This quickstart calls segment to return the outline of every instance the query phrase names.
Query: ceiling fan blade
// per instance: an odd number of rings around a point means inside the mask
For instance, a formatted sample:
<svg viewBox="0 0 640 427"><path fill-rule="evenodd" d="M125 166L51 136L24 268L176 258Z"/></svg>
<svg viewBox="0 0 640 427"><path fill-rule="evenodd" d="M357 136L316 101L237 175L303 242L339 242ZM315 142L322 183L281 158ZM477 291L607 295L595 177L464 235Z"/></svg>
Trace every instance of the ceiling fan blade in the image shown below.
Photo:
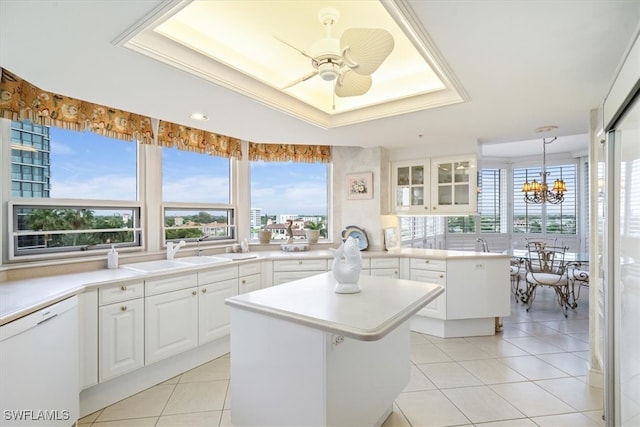
<svg viewBox="0 0 640 427"><path fill-rule="evenodd" d="M284 90L289 88L295 85L310 79L311 78L318 74L318 70L315 70L302 77L291 82L285 86L280 89Z"/></svg>
<svg viewBox="0 0 640 427"><path fill-rule="evenodd" d="M306 52L283 40L274 35L273 37L277 40L295 50L300 53L304 56L310 59L313 59L313 57L309 54Z"/></svg>
<svg viewBox="0 0 640 427"><path fill-rule="evenodd" d="M387 31L383 29L357 28L352 28L346 30L342 35L340 42L340 47L344 62L347 66L357 73L363 75L369 75L376 71L393 50L394 46L394 40L391 34Z"/></svg>
<svg viewBox="0 0 640 427"><path fill-rule="evenodd" d="M364 94L372 87L372 78L368 75L361 75L356 73L351 70L347 69L337 79L335 86L335 94L340 97L359 96Z"/></svg>

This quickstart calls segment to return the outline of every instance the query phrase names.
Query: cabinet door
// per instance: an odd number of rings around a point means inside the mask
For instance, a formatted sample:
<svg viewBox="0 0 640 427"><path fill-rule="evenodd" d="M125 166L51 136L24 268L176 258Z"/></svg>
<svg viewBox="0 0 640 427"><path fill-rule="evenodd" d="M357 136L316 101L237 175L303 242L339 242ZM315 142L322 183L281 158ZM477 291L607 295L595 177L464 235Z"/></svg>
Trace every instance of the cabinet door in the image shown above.
<svg viewBox="0 0 640 427"><path fill-rule="evenodd" d="M248 276L240 277L239 282L239 294L241 294L253 291L260 289L261 281L261 274L255 274Z"/></svg>
<svg viewBox="0 0 640 427"><path fill-rule="evenodd" d="M451 158L433 159L431 166L431 208L433 213L475 213L477 209L477 169L475 156L466 156L465 157Z"/></svg>
<svg viewBox="0 0 640 427"><path fill-rule="evenodd" d="M443 271L436 271L412 269L410 275L411 280L438 284L446 288L446 275ZM423 308L417 314L440 319L446 319L446 289L445 292Z"/></svg>
<svg viewBox="0 0 640 427"><path fill-rule="evenodd" d="M198 308L198 341L200 345L207 342L226 336L230 333L230 312L228 307L225 303L225 299L234 296L238 294L238 279L233 279L211 284L199 287Z"/></svg>
<svg viewBox="0 0 640 427"><path fill-rule="evenodd" d="M392 165L392 196L393 210L396 212L413 212L424 213L429 211L430 196L429 177L430 163L426 162L394 162Z"/></svg>
<svg viewBox="0 0 640 427"><path fill-rule="evenodd" d="M198 293L196 287L157 295L145 298L145 307L146 321L145 326L146 336L145 355L146 363L149 364L198 346Z"/></svg>
<svg viewBox="0 0 640 427"><path fill-rule="evenodd" d="M142 298L99 307L99 381L101 382L144 366L144 303Z"/></svg>

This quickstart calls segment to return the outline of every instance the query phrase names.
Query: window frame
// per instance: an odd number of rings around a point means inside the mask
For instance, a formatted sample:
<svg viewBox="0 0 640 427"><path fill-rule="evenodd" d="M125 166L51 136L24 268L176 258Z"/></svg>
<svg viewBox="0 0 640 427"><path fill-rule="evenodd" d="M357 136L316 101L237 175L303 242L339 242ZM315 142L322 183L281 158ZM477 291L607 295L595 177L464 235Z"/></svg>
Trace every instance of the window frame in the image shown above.
<svg viewBox="0 0 640 427"><path fill-rule="evenodd" d="M192 203L172 202L167 202L162 204L161 209L162 214L161 231L160 229L162 246L165 248L168 242L177 242L184 240L189 245L194 244L198 247L201 242L220 244L226 244L233 243L238 241L237 232L237 210L233 205L201 203L203 204ZM187 238L166 239L166 234L167 230L177 229L200 228L195 226L191 227L166 227L166 211L170 209L173 210L182 210L205 211L212 210L223 211L227 211L228 215L231 220L227 225L228 234L220 238L206 238L201 241L199 237Z"/></svg>
<svg viewBox="0 0 640 427"><path fill-rule="evenodd" d="M14 228L18 226L17 219L17 210L25 208L45 208L54 209L58 208L99 209L117 210L122 209L132 210L137 213L134 222L134 227L125 229L134 233L134 242L127 244L113 244L118 250L126 252L141 251L145 250L145 234L142 226L144 215L144 208L140 202L122 201L110 201L78 199L30 198L13 198L8 200L7 230L8 254L8 261L25 261L37 259L54 259L90 256L99 253L106 253L112 244L106 243L93 246L90 251L79 246L73 246L49 250L45 252L35 250L22 254L18 253L17 242L18 236L44 234L41 232L33 231L22 233ZM81 229L65 234L94 233L98 230L104 232L123 231L112 229ZM59 234L68 230L47 230Z"/></svg>

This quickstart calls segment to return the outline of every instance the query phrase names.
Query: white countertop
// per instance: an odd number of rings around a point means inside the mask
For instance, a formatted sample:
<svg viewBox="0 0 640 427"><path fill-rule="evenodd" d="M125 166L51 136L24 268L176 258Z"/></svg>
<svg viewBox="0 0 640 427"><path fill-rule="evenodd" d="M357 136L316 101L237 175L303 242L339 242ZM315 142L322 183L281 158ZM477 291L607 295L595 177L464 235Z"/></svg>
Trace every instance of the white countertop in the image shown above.
<svg viewBox="0 0 640 427"><path fill-rule="evenodd" d="M20 317L82 292L89 287L99 286L103 284L112 284L116 282L134 279L141 277L140 273L122 269L102 269L94 271L81 273L58 275L45 277L11 281L0 283L0 325L7 323Z"/></svg>
<svg viewBox="0 0 640 427"><path fill-rule="evenodd" d="M115 270L101 269L88 272L56 275L29 279L0 282L0 325L4 324L73 295L104 284L114 285L119 282L139 278L143 278L179 272L175 271L153 274L144 274L120 268ZM363 258L376 257L405 257L447 259L458 259L484 257L510 257L505 254L409 248L386 251L362 251ZM235 253L215 254L215 256L226 257L239 262L270 260L334 258L329 250L315 250L300 252L287 252L275 250L244 253ZM205 265L195 265L187 269L194 270L209 268Z"/></svg>
<svg viewBox="0 0 640 427"><path fill-rule="evenodd" d="M444 288L436 284L389 278L361 275L358 283L362 291L355 294L338 294L334 292L336 282L331 272L330 272L233 297L227 299L225 303L235 308L245 309L292 322L365 341L379 340L406 320L443 292Z"/></svg>
<svg viewBox="0 0 640 427"><path fill-rule="evenodd" d="M425 248L393 248L395 249L390 249L388 253L392 255L404 257L420 258L443 259L443 260L450 259L488 258L510 258L510 255L502 253L465 251L457 250L423 249Z"/></svg>

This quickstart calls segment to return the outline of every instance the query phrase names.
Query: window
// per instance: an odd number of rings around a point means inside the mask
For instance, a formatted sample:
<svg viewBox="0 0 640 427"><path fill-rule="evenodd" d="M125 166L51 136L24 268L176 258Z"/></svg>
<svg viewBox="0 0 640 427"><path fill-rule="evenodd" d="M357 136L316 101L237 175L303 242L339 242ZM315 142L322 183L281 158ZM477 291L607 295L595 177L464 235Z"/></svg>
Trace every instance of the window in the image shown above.
<svg viewBox="0 0 640 427"><path fill-rule="evenodd" d="M79 205L64 201L35 199L31 202L17 202L13 201L9 203L12 214L10 225L12 239L10 258L22 256L83 251L94 249L107 249L112 245L120 247L132 247L141 245L140 210L138 206L122 206L115 208L104 203L97 203L93 205Z"/></svg>
<svg viewBox="0 0 640 427"><path fill-rule="evenodd" d="M230 205L231 193L230 181L231 159L180 150L173 148L162 148L162 190L165 242L183 240L192 241L205 240L209 241L230 240L235 239L235 209Z"/></svg>
<svg viewBox="0 0 640 427"><path fill-rule="evenodd" d="M309 222L321 223L326 231L328 227L328 176L330 166L324 163L278 162L252 161L250 165L251 181L251 240L257 240L258 231L263 228L272 232L272 240L285 240L289 237L286 232L287 220L293 220L292 231L295 239L305 239L303 228ZM321 238L326 237L326 233L321 233Z"/></svg>
<svg viewBox="0 0 640 427"><path fill-rule="evenodd" d="M41 126L26 122L11 122L11 199L9 205L9 259L27 256L43 257L48 255L107 248L114 244L120 247L136 247L142 246L141 209L137 201L137 143L112 139L89 132L79 132L53 127Z"/></svg>
<svg viewBox="0 0 640 427"><path fill-rule="evenodd" d="M478 208L481 233L507 233L506 220L507 216L506 187L506 169L484 168L479 171L479 181Z"/></svg>
<svg viewBox="0 0 640 427"><path fill-rule="evenodd" d="M444 245L444 237L445 221L446 217L436 216L404 216L399 218L399 223L401 234L401 247L410 247L436 249L441 249Z"/></svg>
<svg viewBox="0 0 640 427"><path fill-rule="evenodd" d="M576 211L576 187L577 168L574 164L547 167L547 182L553 183L557 179L564 179L567 189L563 203L557 204L546 203L542 204L530 204L525 202L521 190L525 181L540 180L541 167L529 168L513 168L513 192L514 198L513 233L537 234L576 234L577 230Z"/></svg>

